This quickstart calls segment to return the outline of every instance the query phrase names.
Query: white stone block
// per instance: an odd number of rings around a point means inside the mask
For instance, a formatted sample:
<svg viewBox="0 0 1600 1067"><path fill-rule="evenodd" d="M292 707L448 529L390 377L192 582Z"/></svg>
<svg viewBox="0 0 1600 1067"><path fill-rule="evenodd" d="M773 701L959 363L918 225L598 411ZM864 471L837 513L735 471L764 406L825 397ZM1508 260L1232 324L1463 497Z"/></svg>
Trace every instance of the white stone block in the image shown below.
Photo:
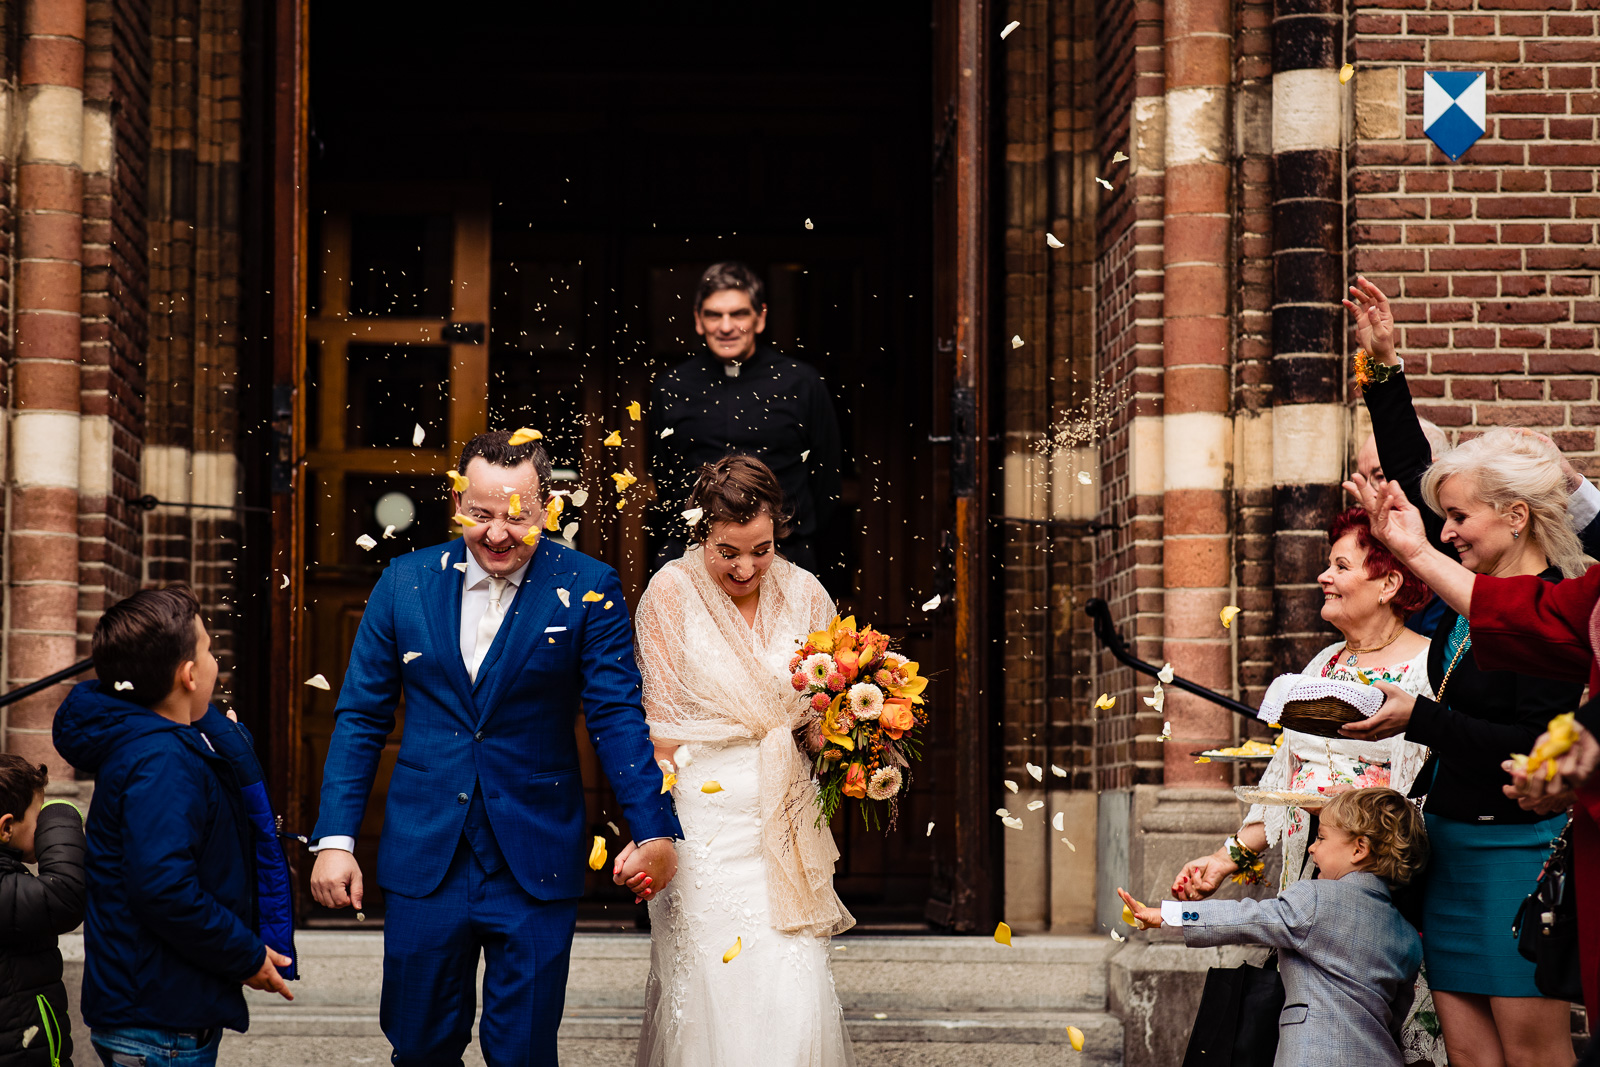
<svg viewBox="0 0 1600 1067"><path fill-rule="evenodd" d="M110 494L112 477L111 430L109 415L85 415L79 419L79 448L78 481L80 492L87 496L101 496Z"/></svg>
<svg viewBox="0 0 1600 1067"><path fill-rule="evenodd" d="M1347 446L1344 437L1347 421L1342 404L1286 404L1273 408L1272 433L1273 485L1331 484L1340 482L1343 477Z"/></svg>
<svg viewBox="0 0 1600 1067"><path fill-rule="evenodd" d="M23 89L23 140L20 163L54 163L66 165L81 165L84 133L82 91L64 86L42 85Z"/></svg>
<svg viewBox="0 0 1600 1067"><path fill-rule="evenodd" d="M1146 496L1159 495L1164 490L1164 421L1161 417L1145 416L1133 418L1130 430L1129 451L1130 481L1134 495Z"/></svg>
<svg viewBox="0 0 1600 1067"><path fill-rule="evenodd" d="M13 415L11 431L11 468L16 485L24 487L78 487L80 436L80 415L75 412L19 411Z"/></svg>
<svg viewBox="0 0 1600 1067"><path fill-rule="evenodd" d="M1343 90L1336 70L1316 69L1280 71L1273 76L1272 103L1272 146L1274 153L1296 150L1337 149L1341 143Z"/></svg>
<svg viewBox="0 0 1600 1067"><path fill-rule="evenodd" d="M1235 451L1234 471L1236 487L1242 489L1270 489L1274 485L1273 456L1273 409L1269 408L1259 411L1240 411L1235 417L1234 431Z"/></svg>
<svg viewBox="0 0 1600 1067"><path fill-rule="evenodd" d="M1213 412L1192 412L1164 416L1164 488L1168 490L1199 489L1220 490L1228 487L1231 452L1232 420L1227 414Z"/></svg>
<svg viewBox="0 0 1600 1067"><path fill-rule="evenodd" d="M1227 135L1228 115L1226 90L1219 87L1190 87L1169 90L1166 95L1167 112L1166 117L1165 164L1168 168L1188 163L1223 162L1229 139Z"/></svg>

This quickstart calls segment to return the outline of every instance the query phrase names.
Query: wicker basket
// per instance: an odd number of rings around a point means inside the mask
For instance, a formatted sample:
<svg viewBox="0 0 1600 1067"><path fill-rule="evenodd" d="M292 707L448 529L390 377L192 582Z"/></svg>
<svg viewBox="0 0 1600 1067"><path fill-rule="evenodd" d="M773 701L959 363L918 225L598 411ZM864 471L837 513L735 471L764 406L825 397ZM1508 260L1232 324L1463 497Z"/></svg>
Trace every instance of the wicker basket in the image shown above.
<svg viewBox="0 0 1600 1067"><path fill-rule="evenodd" d="M1315 700L1293 700L1285 703L1278 723L1282 728L1327 738L1341 738L1339 727L1367 718L1360 710L1345 701L1332 697L1325 697Z"/></svg>

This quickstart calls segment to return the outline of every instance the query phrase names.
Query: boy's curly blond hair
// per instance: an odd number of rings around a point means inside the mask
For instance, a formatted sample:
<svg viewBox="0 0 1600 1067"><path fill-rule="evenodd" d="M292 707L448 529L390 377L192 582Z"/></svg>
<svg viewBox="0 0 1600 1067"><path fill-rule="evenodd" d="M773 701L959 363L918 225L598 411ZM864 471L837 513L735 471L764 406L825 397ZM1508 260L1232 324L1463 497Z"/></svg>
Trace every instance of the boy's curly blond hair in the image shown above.
<svg viewBox="0 0 1600 1067"><path fill-rule="evenodd" d="M1321 810L1320 819L1324 825L1336 826L1356 838L1365 838L1371 855L1361 869L1378 876L1391 886L1402 886L1411 882L1426 865L1429 847L1425 823L1421 814L1405 796L1390 787L1357 788L1337 795Z"/></svg>

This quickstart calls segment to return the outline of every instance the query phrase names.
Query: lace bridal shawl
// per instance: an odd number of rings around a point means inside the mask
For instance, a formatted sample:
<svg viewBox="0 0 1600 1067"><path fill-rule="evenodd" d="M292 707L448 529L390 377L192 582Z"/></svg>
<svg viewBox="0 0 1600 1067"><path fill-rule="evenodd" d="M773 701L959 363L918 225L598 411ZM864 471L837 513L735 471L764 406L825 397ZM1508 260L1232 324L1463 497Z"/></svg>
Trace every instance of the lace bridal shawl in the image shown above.
<svg viewBox="0 0 1600 1067"><path fill-rule="evenodd" d="M786 666L796 648L795 639L828 626L836 608L815 576L779 557L762 580L754 625L747 624L734 602L705 570L702 548L694 548L656 573L641 599L635 618L636 653L643 680L643 703L652 738L667 743L753 740L759 743L761 834L773 926L783 932L827 936L850 928L855 922L834 892L832 878L839 852L827 825L817 826L818 808L809 766L792 733L807 720L806 699L792 688Z"/></svg>

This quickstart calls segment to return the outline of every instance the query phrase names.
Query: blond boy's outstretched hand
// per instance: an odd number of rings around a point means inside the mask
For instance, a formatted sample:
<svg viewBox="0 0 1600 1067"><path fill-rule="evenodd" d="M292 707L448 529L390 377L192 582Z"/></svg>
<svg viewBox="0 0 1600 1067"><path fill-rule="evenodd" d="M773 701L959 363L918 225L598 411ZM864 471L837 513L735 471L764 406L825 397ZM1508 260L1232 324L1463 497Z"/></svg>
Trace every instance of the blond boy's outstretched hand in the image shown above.
<svg viewBox="0 0 1600 1067"><path fill-rule="evenodd" d="M1117 891L1125 905L1125 911L1131 912L1134 917L1143 927L1154 928L1162 926L1163 922L1161 910L1157 907L1150 907L1137 901L1123 889L1119 887Z"/></svg>

